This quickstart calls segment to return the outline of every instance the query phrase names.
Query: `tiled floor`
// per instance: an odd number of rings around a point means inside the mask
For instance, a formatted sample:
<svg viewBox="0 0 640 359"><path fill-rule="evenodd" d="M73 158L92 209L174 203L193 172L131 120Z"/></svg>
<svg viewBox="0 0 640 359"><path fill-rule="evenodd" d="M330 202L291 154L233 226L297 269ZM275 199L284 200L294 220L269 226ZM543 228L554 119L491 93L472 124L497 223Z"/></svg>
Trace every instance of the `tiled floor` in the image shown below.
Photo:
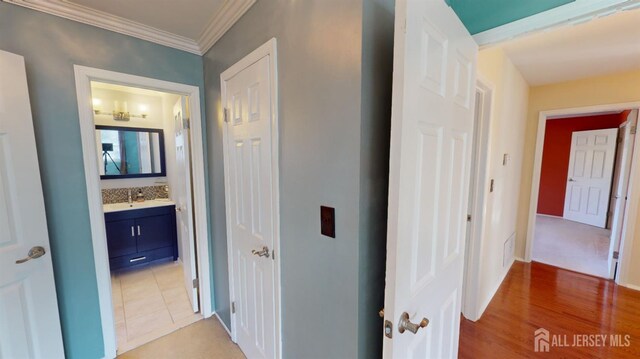
<svg viewBox="0 0 640 359"><path fill-rule="evenodd" d="M118 350L118 354L123 353L202 319L201 315L193 312L185 287L181 262L163 262L129 270L112 273L112 291Z"/></svg>
<svg viewBox="0 0 640 359"><path fill-rule="evenodd" d="M532 255L532 260L571 270L602 277L608 277L608 262L610 230L583 224L563 219L563 218L538 215L536 219L535 237Z"/></svg>
<svg viewBox="0 0 640 359"><path fill-rule="evenodd" d="M120 359L172 359L176 358L195 359L245 359L245 357L237 345L232 342L228 334L216 317L199 321L195 323L147 344L141 346L118 357Z"/></svg>

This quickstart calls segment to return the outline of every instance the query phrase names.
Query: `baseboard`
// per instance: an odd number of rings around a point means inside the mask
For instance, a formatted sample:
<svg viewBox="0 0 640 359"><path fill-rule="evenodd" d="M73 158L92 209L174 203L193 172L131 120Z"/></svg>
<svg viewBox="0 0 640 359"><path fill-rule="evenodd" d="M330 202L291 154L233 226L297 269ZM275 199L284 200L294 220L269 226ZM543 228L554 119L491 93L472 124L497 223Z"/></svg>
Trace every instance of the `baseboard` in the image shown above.
<svg viewBox="0 0 640 359"><path fill-rule="evenodd" d="M217 312L213 312L213 317L214 315L226 331L228 334L231 339L232 337L232 336L231 332L224 322L219 316Z"/></svg>
<svg viewBox="0 0 640 359"><path fill-rule="evenodd" d="M620 285L633 290L640 291L640 286L630 284L626 283L624 284L620 284Z"/></svg>
<svg viewBox="0 0 640 359"><path fill-rule="evenodd" d="M542 216L547 217L560 219L564 219L564 217L562 216L550 215L548 214L536 213L537 216Z"/></svg>
<svg viewBox="0 0 640 359"><path fill-rule="evenodd" d="M497 282L497 283L492 290L491 294L488 298L481 306L479 311L478 312L478 320L481 318L486 309L504 281L507 275L510 271L514 261L511 261L511 262L506 270L501 274L500 278Z"/></svg>

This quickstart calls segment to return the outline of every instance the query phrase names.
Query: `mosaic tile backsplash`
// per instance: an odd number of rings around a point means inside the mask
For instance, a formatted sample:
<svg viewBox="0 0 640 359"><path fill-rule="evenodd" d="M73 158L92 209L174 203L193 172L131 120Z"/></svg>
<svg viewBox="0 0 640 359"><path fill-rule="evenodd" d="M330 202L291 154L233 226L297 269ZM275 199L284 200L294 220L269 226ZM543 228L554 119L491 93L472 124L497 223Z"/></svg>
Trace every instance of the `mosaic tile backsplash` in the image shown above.
<svg viewBox="0 0 640 359"><path fill-rule="evenodd" d="M130 189L132 194L132 198L135 202L138 190L142 190L145 200L161 199L165 199L169 198L169 194L165 185L160 185L158 186L138 187L128 188L102 189L102 200L103 204L120 203L128 202L128 190Z"/></svg>

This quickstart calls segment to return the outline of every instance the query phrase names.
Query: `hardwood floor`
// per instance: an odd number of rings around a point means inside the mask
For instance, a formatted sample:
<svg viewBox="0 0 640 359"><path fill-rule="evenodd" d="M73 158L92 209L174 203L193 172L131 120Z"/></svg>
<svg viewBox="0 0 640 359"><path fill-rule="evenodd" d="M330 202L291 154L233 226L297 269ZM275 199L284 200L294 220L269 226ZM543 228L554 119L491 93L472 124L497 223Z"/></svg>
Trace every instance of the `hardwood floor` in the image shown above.
<svg viewBox="0 0 640 359"><path fill-rule="evenodd" d="M531 263L516 262L513 266L480 320L476 322L462 319L461 326L459 358L526 358L530 357L567 358L640 358L640 292L621 287L610 281L535 262ZM549 353L535 353L534 348L534 330L544 328L550 331L550 342L556 334L556 344L565 344L569 347L550 346ZM574 336L581 334L606 334L606 346L597 347L573 347ZM625 335L629 335L630 346L611 347L611 334L620 334L624 345Z"/></svg>

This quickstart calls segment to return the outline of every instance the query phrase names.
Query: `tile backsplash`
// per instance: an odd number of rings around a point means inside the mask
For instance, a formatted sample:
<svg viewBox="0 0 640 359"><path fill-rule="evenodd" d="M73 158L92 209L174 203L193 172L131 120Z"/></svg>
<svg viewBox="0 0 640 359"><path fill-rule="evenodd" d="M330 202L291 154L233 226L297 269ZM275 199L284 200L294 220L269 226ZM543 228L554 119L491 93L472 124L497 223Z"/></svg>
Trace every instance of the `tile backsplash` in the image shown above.
<svg viewBox="0 0 640 359"><path fill-rule="evenodd" d="M161 198L169 198L169 195L165 185L161 185L157 186L138 187L128 188L102 189L102 204L121 203L128 201L128 191L131 190L133 200L135 201L138 191L138 190L142 190L145 200L151 200Z"/></svg>

